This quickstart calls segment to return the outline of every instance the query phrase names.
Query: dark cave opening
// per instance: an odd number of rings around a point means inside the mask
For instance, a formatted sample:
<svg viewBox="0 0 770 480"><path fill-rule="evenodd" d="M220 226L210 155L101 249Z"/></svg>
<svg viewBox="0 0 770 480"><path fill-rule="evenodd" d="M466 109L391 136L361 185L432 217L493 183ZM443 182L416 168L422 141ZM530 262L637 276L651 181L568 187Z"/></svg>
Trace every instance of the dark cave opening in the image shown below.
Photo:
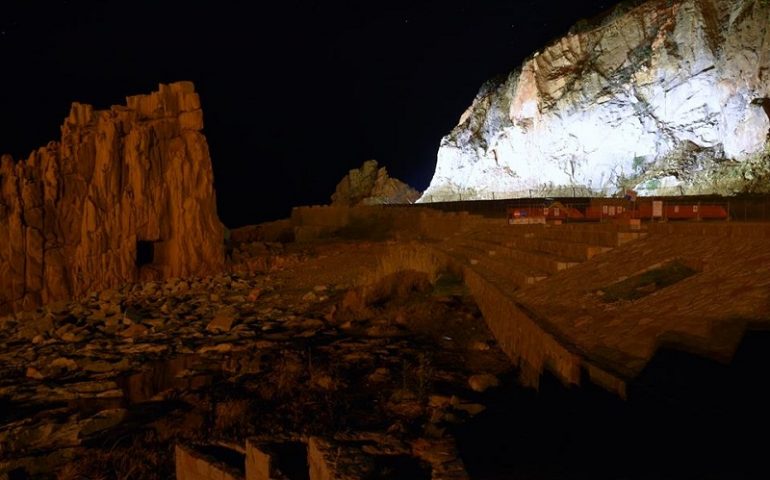
<svg viewBox="0 0 770 480"><path fill-rule="evenodd" d="M140 268L144 266L149 265L153 263L155 259L155 242L141 240L137 240L136 247L136 267Z"/></svg>
<svg viewBox="0 0 770 480"><path fill-rule="evenodd" d="M7 473L7 478L10 480L26 480L30 478L26 471L22 468L17 468L12 470Z"/></svg>
<svg viewBox="0 0 770 480"><path fill-rule="evenodd" d="M394 480L399 479L422 480L431 480L431 471L429 467L413 457L403 455L381 456L375 457L375 472L369 477L373 480Z"/></svg>
<svg viewBox="0 0 770 480"><path fill-rule="evenodd" d="M770 119L770 98L764 97L754 99L751 103L754 105L757 105L762 107L765 112L768 116Z"/></svg>
<svg viewBox="0 0 770 480"><path fill-rule="evenodd" d="M271 445L275 466L280 472L288 478L294 480L305 480L309 479L309 467L307 457L307 445L301 442L284 442Z"/></svg>
<svg viewBox="0 0 770 480"><path fill-rule="evenodd" d="M731 363L727 364L673 349L661 349L638 377L628 385L629 398L625 401L584 380L581 387L566 387L552 375L543 374L539 392L521 388L513 377L506 379L487 404L488 409L469 423L455 428L461 455L472 478L488 480L510 478L539 479L663 479L708 478L733 480L765 477L770 467L763 448L770 425L769 394L764 380L770 361L770 331L753 331L745 336Z"/></svg>
<svg viewBox="0 0 770 480"><path fill-rule="evenodd" d="M245 475L245 455L242 453L220 445L209 444L207 445L198 446L197 450L204 454L226 465L233 470Z"/></svg>

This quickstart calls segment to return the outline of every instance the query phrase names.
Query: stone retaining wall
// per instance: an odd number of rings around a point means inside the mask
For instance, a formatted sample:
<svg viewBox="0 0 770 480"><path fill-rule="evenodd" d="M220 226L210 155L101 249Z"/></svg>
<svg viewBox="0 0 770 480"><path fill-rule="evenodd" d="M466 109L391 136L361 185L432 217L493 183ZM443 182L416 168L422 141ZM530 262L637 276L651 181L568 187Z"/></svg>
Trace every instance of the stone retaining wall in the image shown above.
<svg viewBox="0 0 770 480"><path fill-rule="evenodd" d="M425 208L370 206L344 207L333 206L311 206L307 207L297 207L292 210L291 221L297 241L310 241L334 236L341 233L366 235L367 231L385 234L390 238L411 239L441 240L465 229L484 221L481 217L470 215L466 212L448 213ZM357 228L361 232L354 232Z"/></svg>
<svg viewBox="0 0 770 480"><path fill-rule="evenodd" d="M175 448L176 480L244 480L244 477L239 473L234 471L229 467L218 462L214 459L202 454L187 446L177 445Z"/></svg>
<svg viewBox="0 0 770 480"><path fill-rule="evenodd" d="M487 324L505 353L520 369L521 379L524 384L537 389L542 371L546 368L567 384L580 384L581 370L585 369L592 381L624 397L626 385L624 380L594 364L584 357L564 339L559 338L550 331L546 322L540 321L506 293L505 286L497 284L469 266L460 264L447 254L431 246L417 243L393 245L382 259L378 270L361 279L361 286L364 291L378 280L402 270L412 270L428 274L429 278L434 279L443 271L452 271L460 273L481 311Z"/></svg>

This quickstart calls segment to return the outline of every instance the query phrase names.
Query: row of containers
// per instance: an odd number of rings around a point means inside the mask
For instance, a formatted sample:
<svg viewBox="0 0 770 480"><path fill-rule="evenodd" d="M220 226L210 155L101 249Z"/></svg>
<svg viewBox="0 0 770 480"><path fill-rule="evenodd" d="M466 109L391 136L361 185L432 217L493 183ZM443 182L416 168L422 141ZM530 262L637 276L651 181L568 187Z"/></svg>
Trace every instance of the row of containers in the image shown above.
<svg viewBox="0 0 770 480"><path fill-rule="evenodd" d="M627 197L566 197L481 200L427 203L414 205L449 212L458 212L462 211L491 218L511 218L515 211L544 216L546 208L554 208L548 212L550 218L570 219L576 221L586 221L635 215L639 218L653 219L653 201L661 202L660 218L673 220L678 219L717 219L737 221L770 221L770 194L740 194L732 196L706 195L690 196L646 197L631 198Z"/></svg>
<svg viewBox="0 0 770 480"><path fill-rule="evenodd" d="M594 199L587 205L564 204L558 201L547 202L537 205L519 206L508 209L508 215L509 223L537 223L541 221L598 221L619 219L662 220L726 220L730 218L728 203L689 203L661 200L606 199Z"/></svg>

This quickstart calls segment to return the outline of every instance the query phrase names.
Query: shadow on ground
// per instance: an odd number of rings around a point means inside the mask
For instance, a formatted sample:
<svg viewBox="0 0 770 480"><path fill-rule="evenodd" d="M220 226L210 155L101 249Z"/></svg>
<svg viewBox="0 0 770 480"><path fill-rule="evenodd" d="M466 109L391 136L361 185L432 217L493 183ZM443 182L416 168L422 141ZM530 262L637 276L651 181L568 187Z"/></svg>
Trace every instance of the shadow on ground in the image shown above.
<svg viewBox="0 0 770 480"><path fill-rule="evenodd" d="M506 380L486 412L456 431L462 456L473 479L721 479L766 478L770 468L767 451L770 422L770 395L767 388L767 372L770 365L770 331L747 332L730 365L671 349L660 350L638 378L629 387L629 401L623 401L597 387L566 388L552 376L543 377L539 392L524 390L511 377Z"/></svg>

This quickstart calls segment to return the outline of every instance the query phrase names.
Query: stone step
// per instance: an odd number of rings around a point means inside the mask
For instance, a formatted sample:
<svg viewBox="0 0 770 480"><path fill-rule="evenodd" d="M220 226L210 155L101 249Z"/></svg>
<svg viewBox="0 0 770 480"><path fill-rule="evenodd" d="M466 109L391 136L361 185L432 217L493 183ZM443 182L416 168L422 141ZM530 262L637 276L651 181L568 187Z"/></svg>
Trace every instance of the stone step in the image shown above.
<svg viewBox="0 0 770 480"><path fill-rule="evenodd" d="M569 243L589 245L593 247L609 247L614 248L630 241L643 238L648 234L644 231L632 230L626 226L614 224L573 224L569 225L549 226L537 225L511 226L505 225L498 228L486 228L472 234L476 238L483 238L497 241L501 243L512 239L527 238L537 238L556 241L562 243ZM569 256L556 252L551 252L565 256Z"/></svg>
<svg viewBox="0 0 770 480"><path fill-rule="evenodd" d="M380 478L431 478L437 480L469 480L468 475L459 456L454 440L450 439L431 440L421 439L415 442L410 450L394 453L392 446L388 452L379 453L372 451L372 442L363 438L351 441L313 437L308 439L308 451L307 460L309 467L309 480L358 480Z"/></svg>
<svg viewBox="0 0 770 480"><path fill-rule="evenodd" d="M545 274L536 274L528 271L524 271L519 267L512 267L504 262L499 261L485 252L478 249L456 245L443 251L461 264L474 269L476 271L494 279L502 285L510 285L505 289L508 291L514 291L547 277Z"/></svg>
<svg viewBox="0 0 770 480"><path fill-rule="evenodd" d="M526 237L549 238L567 241L575 241L578 243L590 243L582 241L588 232L598 234L597 237L611 240L616 230L601 229L599 228L593 229L584 224L576 226L565 225L553 226L534 225L532 226L505 226L493 229L486 229L477 233L487 236L501 239L505 239Z"/></svg>
<svg viewBox="0 0 770 480"><path fill-rule="evenodd" d="M544 253L557 257L559 261L572 262L583 262L599 254L612 250L612 247L556 240L547 238L542 238L537 236L510 238L504 239L498 236L490 238L484 236L484 241L495 243L508 247Z"/></svg>
<svg viewBox="0 0 770 480"><path fill-rule="evenodd" d="M647 236L646 232L621 231L617 233L618 245L619 246L629 242L643 238Z"/></svg>
<svg viewBox="0 0 770 480"><path fill-rule="evenodd" d="M484 240L500 244L505 244L511 241L523 238L533 238L537 236L535 231L499 229L491 230L476 232L465 237Z"/></svg>
<svg viewBox="0 0 770 480"><path fill-rule="evenodd" d="M552 240L615 248L623 244L646 236L646 232L632 231L626 231L615 229L597 230L595 229L569 229L563 230L551 229L541 231L539 237Z"/></svg>
<svg viewBox="0 0 770 480"><path fill-rule="evenodd" d="M570 259L577 262L582 262L590 259L599 254L604 253L613 249L612 247L575 242L557 240L546 238L533 237L535 238L527 238L517 241L517 245L527 248L551 254Z"/></svg>
<svg viewBox="0 0 770 480"><path fill-rule="evenodd" d="M530 239L519 239L511 242L507 245L490 243L482 240L468 240L467 245L487 252L492 256L496 255L502 261L512 264L522 264L535 271L541 271L549 274L553 274L572 267L579 264L581 262L570 259L549 253L530 249L526 246L522 247L522 243L526 244Z"/></svg>
<svg viewBox="0 0 770 480"><path fill-rule="evenodd" d="M176 479L183 480L217 479L222 480L245 480L245 457L243 453L213 444L195 446L178 444L175 447L175 465Z"/></svg>
<svg viewBox="0 0 770 480"><path fill-rule="evenodd" d="M511 262L521 262L532 267L550 274L554 274L573 267L582 263L577 261L568 260L545 253L539 252L532 252L527 250L505 247L503 254L507 256Z"/></svg>
<svg viewBox="0 0 770 480"><path fill-rule="evenodd" d="M462 264L470 266L476 270L494 274L511 284L514 289L521 288L535 283L548 277L548 273L534 269L527 265L520 262L513 262L509 261L503 256L498 256L490 251L467 245L456 245L443 250L448 254L462 263Z"/></svg>

